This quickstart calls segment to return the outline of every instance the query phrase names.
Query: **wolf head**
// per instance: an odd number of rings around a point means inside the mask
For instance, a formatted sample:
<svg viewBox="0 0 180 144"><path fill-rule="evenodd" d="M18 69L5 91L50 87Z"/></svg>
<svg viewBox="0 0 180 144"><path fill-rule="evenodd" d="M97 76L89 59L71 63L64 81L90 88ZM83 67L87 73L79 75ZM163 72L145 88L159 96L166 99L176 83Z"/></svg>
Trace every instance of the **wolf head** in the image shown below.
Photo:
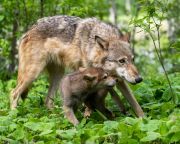
<svg viewBox="0 0 180 144"><path fill-rule="evenodd" d="M85 62L86 62L86 66L101 67L102 67L106 70L107 70L111 73L113 73L122 78L133 84L141 82L142 80L134 64L133 63L133 55L130 48L129 39L128 35L123 36L121 32L119 31L117 27L101 22L96 19L85 19L87 20L80 24L82 26L79 31L78 29L78 34L82 34L78 37L81 37L81 49L83 52L86 59Z"/></svg>
<svg viewBox="0 0 180 144"><path fill-rule="evenodd" d="M143 80L142 79L137 69L134 64L134 56L132 53L131 48L130 50L130 45L128 36L123 36L119 39L115 39L109 42L108 50L108 54L104 61L104 69L110 71L118 76L123 79L124 79L133 84L139 83Z"/></svg>
<svg viewBox="0 0 180 144"><path fill-rule="evenodd" d="M108 87L113 87L116 83L116 78L111 76L101 68L95 68L93 67L83 70L84 78L85 81L86 79L87 83L89 83L91 87L101 88Z"/></svg>
<svg viewBox="0 0 180 144"><path fill-rule="evenodd" d="M128 35L124 35L126 36L122 36L119 38L115 37L108 41L105 40L100 37L96 36L96 42L98 47L98 44L100 48L95 48L98 49L96 50L101 49L99 53L101 54L96 54L94 55L98 55L98 59L101 55L103 66L102 66L104 70L108 71L113 74L116 75L121 78L124 79L133 84L139 83L143 80L142 79L137 69L134 64L134 56L131 50L130 46L129 39Z"/></svg>

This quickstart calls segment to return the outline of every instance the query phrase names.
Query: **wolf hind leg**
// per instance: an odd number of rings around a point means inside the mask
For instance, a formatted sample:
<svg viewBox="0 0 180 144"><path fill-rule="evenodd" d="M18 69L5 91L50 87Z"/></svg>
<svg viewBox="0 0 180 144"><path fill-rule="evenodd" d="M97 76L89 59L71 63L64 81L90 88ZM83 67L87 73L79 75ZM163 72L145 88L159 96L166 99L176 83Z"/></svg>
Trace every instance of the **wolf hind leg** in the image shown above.
<svg viewBox="0 0 180 144"><path fill-rule="evenodd" d="M29 90L29 88L27 88L22 92L21 97L23 101L24 101L27 97ZM18 78L17 83L20 83L22 79L21 76L22 78L22 74L20 73L22 73L19 69L18 74ZM20 67L20 66L19 65L19 67Z"/></svg>
<svg viewBox="0 0 180 144"><path fill-rule="evenodd" d="M24 101L27 97L29 90L29 88L28 88L24 90L21 95L22 100Z"/></svg>
<svg viewBox="0 0 180 144"><path fill-rule="evenodd" d="M50 83L47 96L45 102L45 104L48 109L52 109L54 104L53 101L54 96L57 91L57 89L58 89L60 85L60 81L62 77L62 76L64 73L64 69L54 64L50 64L52 65L48 65L47 68L49 74L50 82Z"/></svg>
<svg viewBox="0 0 180 144"><path fill-rule="evenodd" d="M18 81L17 85L14 90L12 90L10 97L10 107L11 109L15 109L17 107L18 101L21 95L23 99L24 98L25 98L28 92L28 88L32 83L38 76L44 68L46 63L45 62L41 62L41 64L38 60L38 62L35 62L27 65L26 64L24 68L21 67L21 65L19 65L18 77Z"/></svg>

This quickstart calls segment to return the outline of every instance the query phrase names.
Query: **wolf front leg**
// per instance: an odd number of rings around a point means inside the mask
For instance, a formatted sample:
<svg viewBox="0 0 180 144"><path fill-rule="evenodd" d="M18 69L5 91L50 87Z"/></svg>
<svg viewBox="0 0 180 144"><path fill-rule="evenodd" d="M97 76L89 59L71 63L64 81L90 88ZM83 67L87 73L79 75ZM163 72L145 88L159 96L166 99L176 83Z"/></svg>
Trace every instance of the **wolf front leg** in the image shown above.
<svg viewBox="0 0 180 144"><path fill-rule="evenodd" d="M73 108L65 105L64 104L63 109L65 113L65 117L75 126L79 124L79 122L76 117L74 113L74 112Z"/></svg>
<svg viewBox="0 0 180 144"><path fill-rule="evenodd" d="M109 94L110 93L112 98L114 101L118 106L120 110L123 114L127 114L126 113L125 107L119 96L113 88L109 90Z"/></svg>
<svg viewBox="0 0 180 144"><path fill-rule="evenodd" d="M119 90L121 91L122 95L126 98L133 109L135 113L137 116L138 117L143 117L144 115L144 113L142 109L134 96L131 91L129 87L124 80L120 80L122 81L118 81L120 82L116 85Z"/></svg>

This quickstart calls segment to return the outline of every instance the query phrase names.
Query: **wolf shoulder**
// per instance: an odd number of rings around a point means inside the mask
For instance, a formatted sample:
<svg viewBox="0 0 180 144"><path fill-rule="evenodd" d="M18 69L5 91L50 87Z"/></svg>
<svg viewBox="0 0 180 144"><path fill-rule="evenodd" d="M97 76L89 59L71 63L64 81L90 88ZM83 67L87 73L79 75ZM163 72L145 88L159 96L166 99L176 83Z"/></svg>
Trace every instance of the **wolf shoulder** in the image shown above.
<svg viewBox="0 0 180 144"><path fill-rule="evenodd" d="M76 29L76 25L81 21L81 18L72 16L62 16L64 15L60 16L45 17L38 20L37 20L36 24L33 25L31 29L35 29L37 32L39 34L44 38L58 37L64 41L70 41L73 37L75 34Z"/></svg>
<svg viewBox="0 0 180 144"><path fill-rule="evenodd" d="M73 40L76 34L77 29L81 29L79 33L80 33L85 30L90 30L93 26L94 23L97 23L98 20L96 18L92 18L82 19L78 17L73 16L69 16L61 15L59 16L45 17L38 20L37 21L31 28L30 31L33 30L34 30L44 38L58 37L59 38L64 42L69 42Z"/></svg>

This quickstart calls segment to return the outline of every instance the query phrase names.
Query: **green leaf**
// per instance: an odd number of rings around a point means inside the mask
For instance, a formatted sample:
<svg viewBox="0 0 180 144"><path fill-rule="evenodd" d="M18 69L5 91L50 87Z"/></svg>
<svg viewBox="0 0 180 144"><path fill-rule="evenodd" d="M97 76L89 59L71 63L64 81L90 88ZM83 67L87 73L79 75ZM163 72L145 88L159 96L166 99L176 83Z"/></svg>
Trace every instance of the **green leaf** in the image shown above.
<svg viewBox="0 0 180 144"><path fill-rule="evenodd" d="M126 117L125 120L126 123L132 125L136 124L137 122L141 120L141 119L134 118L128 117Z"/></svg>
<svg viewBox="0 0 180 144"><path fill-rule="evenodd" d="M8 127L6 126L0 126L0 132L2 133L7 131Z"/></svg>
<svg viewBox="0 0 180 144"><path fill-rule="evenodd" d="M23 139L25 137L25 133L23 128L22 127L18 127L12 134L9 134L13 137L15 138L13 139L19 140Z"/></svg>
<svg viewBox="0 0 180 144"><path fill-rule="evenodd" d="M44 131L51 130L54 126L56 124L52 123L38 122L28 122L24 124L24 126L34 131Z"/></svg>
<svg viewBox="0 0 180 144"><path fill-rule="evenodd" d="M155 132L147 132L147 136L142 138L140 141L143 142L149 142L157 139L158 138L162 137L161 136L159 133Z"/></svg>
<svg viewBox="0 0 180 144"><path fill-rule="evenodd" d="M118 130L118 122L114 121L105 121L104 124L105 125L103 129L105 132L109 133L115 131L113 130Z"/></svg>
<svg viewBox="0 0 180 144"><path fill-rule="evenodd" d="M180 104L180 87L177 83L176 85L172 86L173 91L175 100L175 104L178 104L176 105ZM169 98L173 98L171 97L173 96L169 87L164 91L163 96L162 98L167 101L171 99Z"/></svg>
<svg viewBox="0 0 180 144"><path fill-rule="evenodd" d="M147 124L141 123L140 128L143 132L144 131L150 132L154 131L158 129L160 125L160 121L158 120L150 120Z"/></svg>
<svg viewBox="0 0 180 144"><path fill-rule="evenodd" d="M175 133L180 132L180 125L175 124L175 125L172 126L169 132L170 133Z"/></svg>
<svg viewBox="0 0 180 144"><path fill-rule="evenodd" d="M173 134L173 135L170 140L171 143L178 142L180 141L180 131L178 132Z"/></svg>
<svg viewBox="0 0 180 144"><path fill-rule="evenodd" d="M13 118L16 118L18 113L18 110L16 109L9 111L9 116Z"/></svg>
<svg viewBox="0 0 180 144"><path fill-rule="evenodd" d="M34 131L36 131L40 129L40 127L39 123L32 122L28 122L24 124L24 126Z"/></svg>
<svg viewBox="0 0 180 144"><path fill-rule="evenodd" d="M37 142L35 143L37 144L44 144L44 141L39 141Z"/></svg>
<svg viewBox="0 0 180 144"><path fill-rule="evenodd" d="M0 15L0 20L1 22L4 18L4 15Z"/></svg>
<svg viewBox="0 0 180 144"><path fill-rule="evenodd" d="M138 144L140 142L138 140L134 139L128 139L127 144Z"/></svg>
<svg viewBox="0 0 180 144"><path fill-rule="evenodd" d="M155 1L153 0L149 0L151 4Z"/></svg>
<svg viewBox="0 0 180 144"><path fill-rule="evenodd" d="M57 134L62 137L66 139L73 139L74 136L78 133L76 129L70 129L66 130L56 130L56 134Z"/></svg>
<svg viewBox="0 0 180 144"><path fill-rule="evenodd" d="M46 135L52 133L54 131L52 130L46 130L42 132L38 135L41 136Z"/></svg>
<svg viewBox="0 0 180 144"><path fill-rule="evenodd" d="M12 131L17 128L17 124L13 123L9 125L10 132L11 131Z"/></svg>
<svg viewBox="0 0 180 144"><path fill-rule="evenodd" d="M169 130L166 124L166 121L162 121L161 125L160 125L158 133L159 132L162 136L166 136Z"/></svg>

